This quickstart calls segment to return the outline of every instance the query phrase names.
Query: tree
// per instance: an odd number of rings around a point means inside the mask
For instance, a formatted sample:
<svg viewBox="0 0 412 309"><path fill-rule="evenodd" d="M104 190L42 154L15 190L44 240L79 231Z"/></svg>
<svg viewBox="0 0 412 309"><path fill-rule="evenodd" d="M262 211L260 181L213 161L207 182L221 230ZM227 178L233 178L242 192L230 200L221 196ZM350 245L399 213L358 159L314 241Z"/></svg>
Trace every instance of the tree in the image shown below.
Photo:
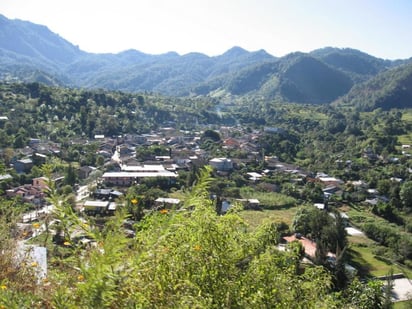
<svg viewBox="0 0 412 309"><path fill-rule="evenodd" d="M70 163L66 169L66 172L64 180L65 184L67 184L71 186L74 186L77 180L77 176L74 168Z"/></svg>
<svg viewBox="0 0 412 309"><path fill-rule="evenodd" d="M399 193L401 202L402 202L403 206L405 209L412 208L412 181L406 181L402 186Z"/></svg>
<svg viewBox="0 0 412 309"><path fill-rule="evenodd" d="M355 278L344 292L343 295L343 302L350 306L349 308L377 309L383 308L383 297L382 282L377 280L371 280L364 284L360 282L358 278Z"/></svg>
<svg viewBox="0 0 412 309"><path fill-rule="evenodd" d="M383 287L383 301L382 308L385 309L389 309L393 308L392 299L392 291L394 286L393 269L391 269L389 273L385 276L387 277L386 282Z"/></svg>
<svg viewBox="0 0 412 309"><path fill-rule="evenodd" d="M219 142L221 139L220 134L216 131L208 129L202 134L201 139L204 143L207 140L212 140L214 142Z"/></svg>
<svg viewBox="0 0 412 309"><path fill-rule="evenodd" d="M105 161L104 157L102 155L98 155L96 158L96 162L97 166L102 167L104 165Z"/></svg>

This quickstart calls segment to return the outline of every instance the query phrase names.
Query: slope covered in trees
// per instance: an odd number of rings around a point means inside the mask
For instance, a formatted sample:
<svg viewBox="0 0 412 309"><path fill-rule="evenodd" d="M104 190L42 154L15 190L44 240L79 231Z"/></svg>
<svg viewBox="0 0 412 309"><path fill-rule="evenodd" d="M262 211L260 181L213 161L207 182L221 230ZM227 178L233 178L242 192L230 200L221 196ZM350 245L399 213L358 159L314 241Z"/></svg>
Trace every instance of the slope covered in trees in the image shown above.
<svg viewBox="0 0 412 309"><path fill-rule="evenodd" d="M407 64L386 71L380 74L368 81L361 84L357 85L345 96L341 100L337 101L337 104L353 106L361 110L371 111L377 108L381 108L384 110L389 110L393 108L412 108L412 64Z"/></svg>
<svg viewBox="0 0 412 309"><path fill-rule="evenodd" d="M356 50L331 48L319 49L307 54L295 53L279 58L274 57L263 50L250 52L238 47L233 47L222 55L211 57L196 52L182 55L172 52L159 55L152 55L134 50L129 50L116 54L93 54L82 51L45 27L18 20L10 20L1 15L0 39L0 79L29 82L34 81L48 84L127 91L148 91L171 95L250 95L262 96L266 98L290 102L309 103L329 103L348 92L354 84L370 79L386 69L407 63L407 60L391 61L376 58Z"/></svg>

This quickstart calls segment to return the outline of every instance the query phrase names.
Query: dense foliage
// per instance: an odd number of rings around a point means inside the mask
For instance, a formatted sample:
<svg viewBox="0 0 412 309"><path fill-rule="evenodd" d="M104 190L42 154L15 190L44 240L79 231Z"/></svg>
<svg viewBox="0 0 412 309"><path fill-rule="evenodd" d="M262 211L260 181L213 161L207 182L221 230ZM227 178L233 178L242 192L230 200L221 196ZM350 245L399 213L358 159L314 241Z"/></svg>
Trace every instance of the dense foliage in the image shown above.
<svg viewBox="0 0 412 309"><path fill-rule="evenodd" d="M2 268L0 274L0 305L9 308L51 307L56 308L259 308L356 308L379 308L382 304L382 293L379 284L372 281L365 285L356 280L341 293L332 293L331 288L331 278L321 266L298 267L302 251L293 245L285 253L275 248L279 238L274 225L263 225L253 233L247 232L245 223L235 212L222 216L216 215L213 204L208 198L208 188L212 180L207 169L202 172L199 181L185 201L188 210L179 212L165 210L152 213L136 225L136 236L131 239L124 234L123 223L126 217L124 212L119 212L100 229L91 221L80 220L69 205L56 194L51 183L50 200L56 207L55 216L66 236L64 242L53 244L54 258L51 263L48 276L37 284L20 286L29 278L25 268L15 269L15 273L11 273ZM77 228L97 245L86 248L68 236ZM12 249L2 243L1 262L10 261ZM26 267L33 270L38 266L32 263ZM6 229L2 236L10 235ZM9 223L3 227L13 228Z"/></svg>

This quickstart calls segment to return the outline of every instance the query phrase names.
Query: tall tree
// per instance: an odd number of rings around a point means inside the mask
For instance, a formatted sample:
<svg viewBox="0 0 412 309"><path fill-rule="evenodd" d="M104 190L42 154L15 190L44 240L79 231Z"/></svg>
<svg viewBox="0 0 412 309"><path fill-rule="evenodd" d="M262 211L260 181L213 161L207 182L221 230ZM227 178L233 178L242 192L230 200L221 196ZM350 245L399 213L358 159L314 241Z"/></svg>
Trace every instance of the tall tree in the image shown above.
<svg viewBox="0 0 412 309"><path fill-rule="evenodd" d="M412 208L412 181L406 181L402 186L399 193L401 202L402 202L404 208Z"/></svg>

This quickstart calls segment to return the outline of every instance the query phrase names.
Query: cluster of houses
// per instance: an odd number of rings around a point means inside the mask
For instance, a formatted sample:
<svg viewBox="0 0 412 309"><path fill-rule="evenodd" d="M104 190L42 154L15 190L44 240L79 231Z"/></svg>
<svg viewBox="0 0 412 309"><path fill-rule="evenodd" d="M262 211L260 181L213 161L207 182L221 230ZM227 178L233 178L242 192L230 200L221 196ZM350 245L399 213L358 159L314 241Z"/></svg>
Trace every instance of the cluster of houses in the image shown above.
<svg viewBox="0 0 412 309"><path fill-rule="evenodd" d="M33 179L31 184L27 184L11 188L5 191L5 195L10 198L14 198L18 197L24 202L31 205L35 208L38 208L44 206L46 202L46 195L45 191L47 190L49 180L45 177L39 177ZM63 179L63 177L57 177L52 180L58 185Z"/></svg>
<svg viewBox="0 0 412 309"><path fill-rule="evenodd" d="M80 138L71 140L73 144L98 143L96 155L103 157L105 163L115 167L102 174L100 181L104 187L113 187L126 188L146 178L162 178L173 184L178 176L180 170L188 170L193 165L201 166L207 164L213 167L218 175L227 175L240 166L245 166L263 159L264 170L260 171L253 170L246 173L245 178L254 183L262 182L266 176L274 172L292 174L291 181L297 183L304 179L308 181L315 181L322 184L325 199L334 194L342 193L343 181L322 173L314 175L301 170L295 166L281 162L275 157L262 157L258 141L261 132L255 131L247 132L239 127L221 127L219 131L222 141L222 148L230 149L243 150L248 156L240 158L231 158L223 157L211 158L206 150L200 148L201 132L186 132L165 126L154 133L137 135L127 134L123 136L109 137L97 134L92 141ZM64 151L59 144L32 138L25 148L16 150L17 155L11 161L12 165L17 173L28 173L34 165L40 165L45 162L49 156L58 156ZM7 189L6 195L11 196L21 196L24 201L32 203L37 206L44 202L43 189L35 184L38 180L34 179L32 184ZM168 151L168 155L152 156L141 162L136 159L136 148L162 144ZM99 168L92 166L81 166L78 171L80 182L86 179ZM368 188L368 201L374 201L378 193ZM282 132L280 128L264 128L266 134ZM364 156L371 159L375 159L375 154L369 149L365 149ZM0 175L0 182L10 180L11 174ZM350 161L336 162L346 168L351 165ZM86 208L110 208L107 204L106 207L89 204ZM326 205L318 202L315 207L323 209ZM401 148L407 152L408 148L406 144ZM358 187L357 183L353 182L354 186ZM366 185L362 183L358 186Z"/></svg>

